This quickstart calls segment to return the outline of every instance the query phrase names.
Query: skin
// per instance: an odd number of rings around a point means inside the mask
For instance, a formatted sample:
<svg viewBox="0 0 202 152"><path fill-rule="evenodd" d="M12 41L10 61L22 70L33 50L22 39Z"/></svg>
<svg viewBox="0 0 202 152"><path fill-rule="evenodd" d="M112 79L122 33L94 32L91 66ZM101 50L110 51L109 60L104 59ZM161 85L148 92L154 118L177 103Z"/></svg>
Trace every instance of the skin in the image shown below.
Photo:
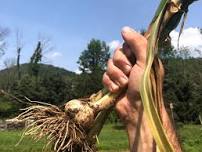
<svg viewBox="0 0 202 152"><path fill-rule="evenodd" d="M116 49L112 58L108 62L107 69L103 76L103 83L110 92L116 93L122 89L127 90L119 98L116 105L116 109L120 117L125 124L126 128L128 134L129 146L131 152L156 152L156 145L149 128L147 122L140 96L140 92L139 92L141 77L142 77L146 62L146 57L147 39L143 36L136 32L132 29L128 27L124 27L121 32L124 42L123 46ZM165 128L168 137L176 152L180 152L182 151L175 132L165 108L163 102L160 110L164 128ZM164 75L164 71L162 74Z"/></svg>

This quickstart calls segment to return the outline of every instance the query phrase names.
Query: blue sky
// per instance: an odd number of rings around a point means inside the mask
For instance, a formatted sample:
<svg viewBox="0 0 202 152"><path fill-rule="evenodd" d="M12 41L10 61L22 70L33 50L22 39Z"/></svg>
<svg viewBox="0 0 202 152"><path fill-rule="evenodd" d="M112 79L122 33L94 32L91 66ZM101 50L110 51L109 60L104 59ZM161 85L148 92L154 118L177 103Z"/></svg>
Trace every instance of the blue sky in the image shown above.
<svg viewBox="0 0 202 152"><path fill-rule="evenodd" d="M138 0L104 0L100 1L90 0L19 0L0 0L1 4L0 15L0 26L10 28L10 33L7 39L8 43L6 54L1 60L0 64L0 68L3 68L3 63L1 62L7 58L12 58L16 56L16 34L17 28L22 34L22 42L23 46L22 55L22 62L28 62L30 57L37 42L42 37L50 39L50 46L54 48L47 53L44 54L44 63L52 64L75 72L78 68L77 61L81 53L85 48L90 39L94 38L106 41L110 45L114 44L113 42L122 42L120 32L122 27L127 25L136 29L139 30L147 27L153 16L156 8L160 0L152 0L148 1ZM202 10L202 1L200 0L191 6L185 28L202 27L202 22L201 18Z"/></svg>

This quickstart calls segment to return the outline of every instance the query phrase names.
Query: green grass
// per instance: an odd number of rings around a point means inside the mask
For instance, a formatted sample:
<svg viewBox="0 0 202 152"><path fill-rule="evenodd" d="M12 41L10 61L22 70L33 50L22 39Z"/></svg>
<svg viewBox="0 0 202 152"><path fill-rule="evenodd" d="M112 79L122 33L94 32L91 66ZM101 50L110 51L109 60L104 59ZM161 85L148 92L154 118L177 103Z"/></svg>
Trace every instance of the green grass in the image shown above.
<svg viewBox="0 0 202 152"><path fill-rule="evenodd" d="M11 109L13 108L13 107L12 103L5 101L0 101L0 111L2 112L6 112Z"/></svg>
<svg viewBox="0 0 202 152"><path fill-rule="evenodd" d="M127 151L128 147L127 136L124 130L119 126L109 125L105 125L99 137L99 142L98 147L101 152L123 152ZM0 152L41 152L43 147L44 141L35 142L29 138L26 137L20 144L20 145L16 147L15 145L19 140L21 136L22 131L0 131ZM185 152L200 152L202 148L202 126L196 125L185 125L179 129L179 131L181 138L182 143Z"/></svg>
<svg viewBox="0 0 202 152"><path fill-rule="evenodd" d="M185 152L201 152L202 150L202 125L184 125L184 126L180 128L180 132L179 132L180 134L182 145L184 149Z"/></svg>
<svg viewBox="0 0 202 152"><path fill-rule="evenodd" d="M38 152L42 151L43 146L44 142L45 141L35 142L27 137L23 140L22 141L19 146L14 146L17 144L21 137L22 132L20 131L1 131L0 134L0 152Z"/></svg>
<svg viewBox="0 0 202 152"><path fill-rule="evenodd" d="M127 151L128 147L127 135L123 127L122 126L106 125L105 126L102 131L98 139L99 139L99 142L98 147L100 151L113 151L120 152Z"/></svg>

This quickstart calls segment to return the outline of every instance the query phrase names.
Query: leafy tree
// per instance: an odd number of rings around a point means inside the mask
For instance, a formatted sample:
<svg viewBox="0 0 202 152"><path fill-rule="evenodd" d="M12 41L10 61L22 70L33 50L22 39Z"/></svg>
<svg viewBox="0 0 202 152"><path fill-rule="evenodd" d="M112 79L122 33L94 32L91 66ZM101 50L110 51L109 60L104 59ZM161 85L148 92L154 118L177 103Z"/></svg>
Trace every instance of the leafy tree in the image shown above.
<svg viewBox="0 0 202 152"><path fill-rule="evenodd" d="M103 73L104 73L106 66L106 64L110 56L109 49L109 48L104 41L97 40L93 38L87 46L87 49L82 52L81 55L78 60L79 68L82 72L79 77L76 78L76 85L75 83L76 92L78 92L77 96L85 96L97 91L103 87L101 82Z"/></svg>
<svg viewBox="0 0 202 152"><path fill-rule="evenodd" d="M109 48L104 41L96 40L97 39L92 39L88 45L87 44L87 49L82 52L77 63L79 64L79 68L82 72L93 73L99 71L103 71L105 69L107 60L108 60L110 56L109 49Z"/></svg>
<svg viewBox="0 0 202 152"><path fill-rule="evenodd" d="M174 111L176 115L175 115L177 120L185 123L188 122L197 122L199 113L202 111L202 105L201 101L202 93L202 80L201 73L202 69L200 65L202 60L200 59L191 59L176 58L172 59L168 59L170 60L165 65L166 73L164 83L164 97L165 101L169 103L172 102L174 105Z"/></svg>
<svg viewBox="0 0 202 152"><path fill-rule="evenodd" d="M12 94L13 94L20 99L24 100L24 97L27 97L32 100L39 100L41 99L38 99L39 95L38 93L41 93L37 90L35 80L30 75L26 74L22 76L20 80L17 80L13 86L12 87Z"/></svg>
<svg viewBox="0 0 202 152"><path fill-rule="evenodd" d="M12 94L13 94L24 101L24 96L28 97L29 99L34 100L51 103L58 105L60 105L66 101L70 100L75 97L73 92L72 85L72 77L76 75L72 73L64 70L65 69L56 68L52 66L45 65L39 64L39 69L41 69L38 74L38 78L37 83L35 77L29 74L22 71L27 69L25 65L21 65L22 74L21 79L14 82L16 83L12 85Z"/></svg>
<svg viewBox="0 0 202 152"><path fill-rule="evenodd" d="M160 57L163 61L164 62L165 62L169 59L171 58L175 58L177 53L175 49L174 48L171 43L171 39L169 38L167 38L167 39L163 41L161 39L159 42L159 47L158 45L159 49L159 53Z"/></svg>
<svg viewBox="0 0 202 152"><path fill-rule="evenodd" d="M62 75L58 73L51 73L53 74L48 74L42 78L42 79L40 83L41 88L40 89L41 91L40 96L41 94L41 99L46 102L52 103L58 105L70 100L75 97L72 89L72 79L69 79L69 78Z"/></svg>
<svg viewBox="0 0 202 152"><path fill-rule="evenodd" d="M73 86L75 87L73 88L74 90L75 97L79 98L82 97L86 97L93 93L97 92L98 90L102 89L103 86L101 82L102 77L102 73L101 72L97 73L94 73L96 74L90 73L91 74L87 73L82 73L74 79Z"/></svg>
<svg viewBox="0 0 202 152"><path fill-rule="evenodd" d="M10 92L11 88L11 87L15 82L15 71L7 70L5 73L5 77L3 78L3 82L2 87L3 85L2 89L7 90L5 91ZM4 65L6 69L10 69L14 67L16 63L16 62L15 58L6 58L3 63L4 63Z"/></svg>

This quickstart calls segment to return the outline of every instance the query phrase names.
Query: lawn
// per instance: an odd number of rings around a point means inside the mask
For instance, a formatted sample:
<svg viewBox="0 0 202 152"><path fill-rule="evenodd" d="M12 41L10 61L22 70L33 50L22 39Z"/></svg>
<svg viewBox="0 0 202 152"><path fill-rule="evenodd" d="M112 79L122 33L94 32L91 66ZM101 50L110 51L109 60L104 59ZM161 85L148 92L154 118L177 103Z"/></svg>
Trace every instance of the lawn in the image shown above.
<svg viewBox="0 0 202 152"><path fill-rule="evenodd" d="M181 127L179 131L181 139L181 142L185 152L202 152L202 125L183 125L185 126Z"/></svg>
<svg viewBox="0 0 202 152"><path fill-rule="evenodd" d="M99 137L99 142L98 147L100 152L126 152L128 147L127 136L121 126L109 125L105 125ZM1 131L0 134L0 152L41 152L42 150L44 141L34 142L29 138L25 138L20 144L20 145L16 147L15 144L17 143L21 136L22 131ZM179 133L181 137L182 144L185 152L200 152L202 148L202 126L196 125L185 125L179 129Z"/></svg>

